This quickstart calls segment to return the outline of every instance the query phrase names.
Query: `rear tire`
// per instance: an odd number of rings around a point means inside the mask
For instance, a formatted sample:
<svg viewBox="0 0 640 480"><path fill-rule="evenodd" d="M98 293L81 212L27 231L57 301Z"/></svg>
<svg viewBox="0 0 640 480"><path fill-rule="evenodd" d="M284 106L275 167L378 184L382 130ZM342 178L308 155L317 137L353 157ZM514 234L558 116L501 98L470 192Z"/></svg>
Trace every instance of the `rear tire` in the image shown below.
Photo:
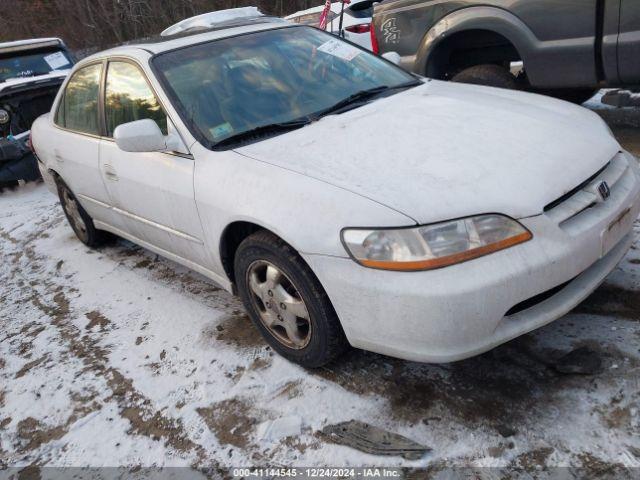
<svg viewBox="0 0 640 480"><path fill-rule="evenodd" d="M453 76L452 81L454 82L488 86L492 87L515 90L518 89L516 77L506 68L498 65L489 64L470 67L465 69Z"/></svg>
<svg viewBox="0 0 640 480"><path fill-rule="evenodd" d="M89 247L94 248L103 244L109 237L108 233L97 229L96 230L93 220L78 201L73 193L67 185L59 178L57 178L57 186L60 202L66 217L72 229L80 241Z"/></svg>
<svg viewBox="0 0 640 480"><path fill-rule="evenodd" d="M234 265L235 277L239 295L251 319L270 346L281 355L291 361L308 368L318 368L331 362L347 350L348 344L337 315L326 293L311 270L293 248L270 232L259 231L246 238L237 249Z"/></svg>

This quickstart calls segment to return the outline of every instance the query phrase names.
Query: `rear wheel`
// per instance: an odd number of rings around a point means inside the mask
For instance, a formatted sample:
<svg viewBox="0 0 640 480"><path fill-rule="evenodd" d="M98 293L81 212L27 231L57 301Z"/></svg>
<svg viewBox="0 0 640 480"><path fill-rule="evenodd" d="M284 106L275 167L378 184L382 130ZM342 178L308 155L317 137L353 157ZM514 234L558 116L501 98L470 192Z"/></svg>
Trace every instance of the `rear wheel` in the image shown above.
<svg viewBox="0 0 640 480"><path fill-rule="evenodd" d="M516 77L506 68L502 66L493 64L486 64L484 65L478 65L467 68L454 75L452 79L453 82L482 85L506 89L518 89Z"/></svg>
<svg viewBox="0 0 640 480"><path fill-rule="evenodd" d="M57 187L60 201L66 217L75 234L81 242L90 247L96 247L102 244L108 237L107 233L96 229L92 219L77 200L75 196L64 182L58 178L57 181Z"/></svg>
<svg viewBox="0 0 640 480"><path fill-rule="evenodd" d="M328 297L314 274L293 248L271 233L262 230L245 239L239 247L235 259L235 276L239 294L253 322L273 349L289 360L309 368L321 367L335 359L347 349L348 345L336 313Z"/></svg>

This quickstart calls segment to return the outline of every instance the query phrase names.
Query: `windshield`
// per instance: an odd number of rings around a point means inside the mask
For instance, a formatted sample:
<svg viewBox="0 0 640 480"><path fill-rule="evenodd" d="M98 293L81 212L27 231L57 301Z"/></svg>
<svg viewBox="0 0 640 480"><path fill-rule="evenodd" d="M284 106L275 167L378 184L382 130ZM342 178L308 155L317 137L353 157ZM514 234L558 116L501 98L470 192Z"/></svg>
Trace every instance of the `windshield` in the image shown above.
<svg viewBox="0 0 640 480"><path fill-rule="evenodd" d="M158 55L153 62L159 77L185 121L209 148L225 140L270 125L280 125L311 117L325 111L345 100L372 89L389 90L417 82L416 78L378 57L326 33L310 27L289 27L214 41Z"/></svg>
<svg viewBox="0 0 640 480"><path fill-rule="evenodd" d="M72 63L67 53L60 49L48 49L45 51L32 52L27 51L21 52L15 52L8 54L0 54L0 82L4 82L8 79L17 78L30 77L47 74L53 71L71 69Z"/></svg>

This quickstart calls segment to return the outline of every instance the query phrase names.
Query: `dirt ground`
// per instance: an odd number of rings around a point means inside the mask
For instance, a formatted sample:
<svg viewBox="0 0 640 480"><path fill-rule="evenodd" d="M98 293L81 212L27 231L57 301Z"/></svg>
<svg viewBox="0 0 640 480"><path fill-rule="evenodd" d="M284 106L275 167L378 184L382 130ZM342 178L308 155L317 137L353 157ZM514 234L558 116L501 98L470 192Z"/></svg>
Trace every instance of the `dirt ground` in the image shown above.
<svg viewBox="0 0 640 480"><path fill-rule="evenodd" d="M265 346L237 300L203 278L122 239L98 250L88 250L73 237L54 197L41 185L30 185L0 195L0 466L182 466L214 469L253 465L356 466L373 465L431 469L433 473L449 467L520 469L579 467L583 474L611 474L624 467L640 469L640 235L622 263L589 299L565 318L476 358L448 365L428 365L406 362L355 350L334 366L309 372L279 358ZM328 442L318 433L324 426L355 419L407 436L433 450L419 461L370 455ZM627 148L640 156L640 111L629 110L598 110ZM602 361L597 373L587 375L561 374L554 366L557 359L580 346Z"/></svg>

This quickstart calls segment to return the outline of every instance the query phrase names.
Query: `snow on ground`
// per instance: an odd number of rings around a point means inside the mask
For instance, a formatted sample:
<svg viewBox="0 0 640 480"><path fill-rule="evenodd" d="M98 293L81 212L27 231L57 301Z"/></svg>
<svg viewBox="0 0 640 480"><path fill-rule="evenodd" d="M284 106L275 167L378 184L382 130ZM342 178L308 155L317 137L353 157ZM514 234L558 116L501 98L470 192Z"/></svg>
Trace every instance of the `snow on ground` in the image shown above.
<svg viewBox="0 0 640 480"><path fill-rule="evenodd" d="M592 297L567 317L477 358L449 365L421 365L354 350L332 367L310 372L280 359L268 349L246 317L239 301L202 277L121 239L99 250L89 250L76 240L56 200L42 185L29 185L0 196L0 466L182 466L223 468L248 465L361 466L365 465L443 468L449 466L493 467L582 466L595 470L614 465L640 468L640 237L618 269ZM420 461L374 456L329 443L318 433L324 426L355 418L403 435L434 449ZM603 372L590 376L558 374L550 365L554 359L578 346L588 346L603 358Z"/></svg>
<svg viewBox="0 0 640 480"><path fill-rule="evenodd" d="M610 91L610 89L600 89L593 97L583 104L584 107L593 110L614 110L617 108L608 104L602 103L602 99L606 93Z"/></svg>
<svg viewBox="0 0 640 480"><path fill-rule="evenodd" d="M640 241L602 288L574 313L553 324L476 359L444 366L421 365L355 351L330 368L311 373L280 359L267 349L245 316L238 301L199 276L122 240L95 252L76 241L52 195L40 184L0 196L1 305L0 326L0 457L8 465L55 465L234 466L254 464L427 466L432 465L526 466L535 461L550 465L579 465L587 460L639 467L640 345ZM327 443L315 433L325 425L352 419L362 420L404 435L434 448L431 454L417 462L367 455ZM562 376L546 363L580 344L591 346L604 357L605 370L596 376ZM515 437L503 438L506 428L516 430Z"/></svg>

